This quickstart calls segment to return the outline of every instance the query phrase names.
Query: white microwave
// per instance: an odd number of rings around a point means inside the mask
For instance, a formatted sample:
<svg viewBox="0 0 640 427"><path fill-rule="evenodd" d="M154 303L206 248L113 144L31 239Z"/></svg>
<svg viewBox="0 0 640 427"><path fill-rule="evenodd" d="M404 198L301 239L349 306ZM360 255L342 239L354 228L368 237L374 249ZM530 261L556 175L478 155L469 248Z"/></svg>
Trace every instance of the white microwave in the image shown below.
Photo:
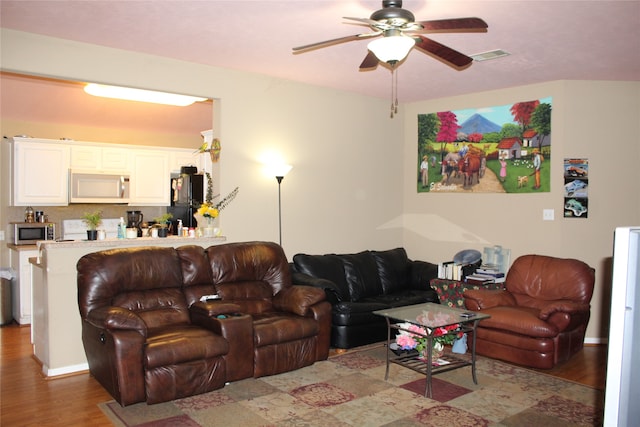
<svg viewBox="0 0 640 427"><path fill-rule="evenodd" d="M130 181L130 176L119 172L99 171L92 171L70 170L70 180L69 203L129 203Z"/></svg>

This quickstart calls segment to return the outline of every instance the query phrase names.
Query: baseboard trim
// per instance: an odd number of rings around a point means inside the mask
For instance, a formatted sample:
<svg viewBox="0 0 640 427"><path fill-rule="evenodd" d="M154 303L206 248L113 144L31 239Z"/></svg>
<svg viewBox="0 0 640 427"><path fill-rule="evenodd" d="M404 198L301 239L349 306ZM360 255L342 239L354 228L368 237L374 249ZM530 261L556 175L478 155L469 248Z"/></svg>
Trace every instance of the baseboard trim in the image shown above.
<svg viewBox="0 0 640 427"><path fill-rule="evenodd" d="M608 344L608 339L606 338L585 338L584 343L585 344L595 345Z"/></svg>
<svg viewBox="0 0 640 427"><path fill-rule="evenodd" d="M59 368L51 369L46 366L47 365L42 364L42 372L44 376L48 379L55 377L67 376L69 375L82 373L88 371L89 369L88 363L84 363L82 364L72 365Z"/></svg>

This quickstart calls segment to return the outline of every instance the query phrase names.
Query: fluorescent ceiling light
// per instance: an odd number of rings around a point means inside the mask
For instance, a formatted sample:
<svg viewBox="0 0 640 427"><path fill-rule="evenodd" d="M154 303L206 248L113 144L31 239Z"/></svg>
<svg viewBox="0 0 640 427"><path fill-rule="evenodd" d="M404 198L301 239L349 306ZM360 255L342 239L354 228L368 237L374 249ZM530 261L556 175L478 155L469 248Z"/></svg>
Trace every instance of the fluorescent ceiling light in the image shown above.
<svg viewBox="0 0 640 427"><path fill-rule="evenodd" d="M207 98L196 97L153 91L138 89L89 83L84 88L86 93L96 96L134 101L145 102L178 106L187 106L197 102L205 101Z"/></svg>
<svg viewBox="0 0 640 427"><path fill-rule="evenodd" d="M415 40L406 36L398 35L400 36L387 36L374 40L368 44L368 49L381 61L387 63L393 63L402 61L408 54L415 44Z"/></svg>

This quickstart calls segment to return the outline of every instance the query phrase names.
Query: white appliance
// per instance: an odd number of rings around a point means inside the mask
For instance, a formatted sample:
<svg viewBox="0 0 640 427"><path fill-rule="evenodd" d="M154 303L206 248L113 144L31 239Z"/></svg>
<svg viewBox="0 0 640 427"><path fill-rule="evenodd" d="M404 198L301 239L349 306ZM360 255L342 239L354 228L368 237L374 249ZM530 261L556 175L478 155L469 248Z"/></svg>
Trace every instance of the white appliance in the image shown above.
<svg viewBox="0 0 640 427"><path fill-rule="evenodd" d="M640 364L640 317L639 313L640 289L640 226L636 227L619 227L615 229L614 239L613 272L612 280L610 330L608 344L607 376L606 380L604 422L604 427L637 425L640 415L640 406L635 399L640 395L640 373L638 368Z"/></svg>
<svg viewBox="0 0 640 427"><path fill-rule="evenodd" d="M62 240L87 240L87 225L80 219L62 220ZM102 223L98 228L98 230L106 230L106 238L117 238L117 227L121 218L103 218Z"/></svg>
<svg viewBox="0 0 640 427"><path fill-rule="evenodd" d="M69 198L69 203L129 203L130 178L129 175L118 172L98 171L91 171L71 170L69 183L70 187Z"/></svg>

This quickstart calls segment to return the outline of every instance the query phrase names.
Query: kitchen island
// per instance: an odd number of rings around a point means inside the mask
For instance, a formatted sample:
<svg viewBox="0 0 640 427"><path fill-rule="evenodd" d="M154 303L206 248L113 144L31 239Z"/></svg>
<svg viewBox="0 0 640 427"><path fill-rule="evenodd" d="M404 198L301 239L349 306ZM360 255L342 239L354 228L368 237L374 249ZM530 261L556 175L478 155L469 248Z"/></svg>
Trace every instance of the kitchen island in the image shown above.
<svg viewBox="0 0 640 427"><path fill-rule="evenodd" d="M168 247L176 247L188 245L207 247L226 242L226 237L203 237L193 238L172 236L164 238L113 239L87 241L39 242L37 259L32 260L33 300L32 334L34 354L42 365L42 374L47 377L51 377L89 370L82 342L82 329L77 300L77 279L76 264L81 257L89 253L110 249L149 246Z"/></svg>

